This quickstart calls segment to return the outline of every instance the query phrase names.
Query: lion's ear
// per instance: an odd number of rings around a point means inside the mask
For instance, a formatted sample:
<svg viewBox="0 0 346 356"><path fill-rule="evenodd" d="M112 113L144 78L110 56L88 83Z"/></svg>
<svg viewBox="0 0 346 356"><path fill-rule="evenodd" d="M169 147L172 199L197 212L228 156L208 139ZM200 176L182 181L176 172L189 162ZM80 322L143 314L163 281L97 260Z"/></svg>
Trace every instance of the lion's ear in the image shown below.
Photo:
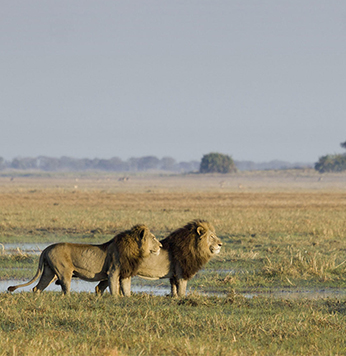
<svg viewBox="0 0 346 356"><path fill-rule="evenodd" d="M200 226L198 227L197 228L197 232L199 236L203 235L205 232L204 228Z"/></svg>
<svg viewBox="0 0 346 356"><path fill-rule="evenodd" d="M146 235L146 229L147 228L143 227L140 232L140 235L141 239L144 239Z"/></svg>

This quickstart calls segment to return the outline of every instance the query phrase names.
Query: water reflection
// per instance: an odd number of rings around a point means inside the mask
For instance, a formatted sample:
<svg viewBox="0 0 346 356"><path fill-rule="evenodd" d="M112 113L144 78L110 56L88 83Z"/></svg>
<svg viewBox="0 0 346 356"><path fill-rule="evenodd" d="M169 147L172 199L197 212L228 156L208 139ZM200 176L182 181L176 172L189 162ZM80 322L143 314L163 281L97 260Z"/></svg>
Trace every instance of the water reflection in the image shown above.
<svg viewBox="0 0 346 356"><path fill-rule="evenodd" d="M73 279L71 282L71 292L87 292L94 293L96 285L99 283L97 282L89 282L77 279ZM137 293L141 292L161 296L165 295L170 293L170 289L165 287L147 286L139 286L133 285L131 289L133 293ZM29 280L0 280L0 292L6 292L8 287L11 286L16 285L27 282ZM17 289L14 293L25 292L33 291L31 290L37 283L37 282L25 287ZM53 282L45 291L61 291L61 287L57 285Z"/></svg>
<svg viewBox="0 0 346 356"><path fill-rule="evenodd" d="M48 246L52 244L53 243L13 243L9 244L0 244L0 250L8 252L15 252L19 251L24 253L33 254L39 254Z"/></svg>
<svg viewBox="0 0 346 356"><path fill-rule="evenodd" d="M336 289L325 289L323 290L314 290L292 291L281 290L263 293L256 293L252 292L248 293L239 293L243 296L250 299L256 297L269 297L279 299L295 299L306 298L310 299L331 298L346 298L346 290ZM170 286L160 286L136 285L132 285L131 289L133 293L146 293L158 296L162 296L170 294ZM71 280L71 292L88 292L93 293L98 282L89 282L76 279ZM0 292L6 292L8 287L12 285L15 285L26 282L28 280L2 280L0 283ZM225 297L227 293L213 292L193 291L196 293L205 296L212 296ZM61 287L54 284L53 282L45 291L54 291L61 292ZM14 293L31 291L36 284L34 282L32 285L16 290Z"/></svg>

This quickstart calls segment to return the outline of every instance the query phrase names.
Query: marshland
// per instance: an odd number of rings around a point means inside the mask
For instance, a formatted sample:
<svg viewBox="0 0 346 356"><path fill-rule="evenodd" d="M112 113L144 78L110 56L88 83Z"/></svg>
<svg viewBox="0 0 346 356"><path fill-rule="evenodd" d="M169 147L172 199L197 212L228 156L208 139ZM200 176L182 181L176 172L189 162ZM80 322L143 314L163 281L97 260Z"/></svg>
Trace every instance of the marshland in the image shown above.
<svg viewBox="0 0 346 356"><path fill-rule="evenodd" d="M118 174L85 173L6 175L0 177L0 276L2 288L0 295L0 355L235 355L346 354L346 344L343 334L346 327L346 174L319 174L312 170L242 172L227 175L191 174L182 175L132 174L125 178ZM223 244L220 254L208 263L188 284L188 295L182 299L173 299L157 291L169 289L169 280L149 281L134 277L133 282L135 292L131 298L114 298L108 293L99 298L91 292L73 292L70 297L62 297L60 291L49 288L39 295L19 290L12 294L6 293L6 281L17 282L30 279L36 273L40 248L45 245L59 241L98 243L105 242L117 233L139 223L145 223L159 239L191 220L201 218L212 222Z"/></svg>

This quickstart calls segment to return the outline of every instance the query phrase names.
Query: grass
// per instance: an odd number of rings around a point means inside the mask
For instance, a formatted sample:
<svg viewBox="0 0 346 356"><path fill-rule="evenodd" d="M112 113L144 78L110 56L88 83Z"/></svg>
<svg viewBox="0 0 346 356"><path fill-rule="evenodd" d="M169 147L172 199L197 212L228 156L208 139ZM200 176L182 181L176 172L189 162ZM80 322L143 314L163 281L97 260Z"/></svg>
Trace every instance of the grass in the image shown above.
<svg viewBox="0 0 346 356"><path fill-rule="evenodd" d="M346 327L346 302L338 299L300 300L294 302L267 298L246 299L235 294L222 298L192 295L183 299L173 299L166 297L158 297L142 294L127 298L114 299L109 295L98 297L84 293L75 293L69 298L64 298L59 294L51 292L39 295L28 293L12 295L0 294L0 355L171 355L252 355L256 354L285 355L300 354L305 355L346 354L346 342L343 334Z"/></svg>
<svg viewBox="0 0 346 356"><path fill-rule="evenodd" d="M47 237L52 235L91 239L104 235L112 235L117 231L125 229L139 222L145 222L159 237L197 217L208 219L215 224L218 234L222 237L229 237L236 241L252 237L254 242L260 237L285 238L295 235L305 237L307 243L318 243L343 236L346 230L346 193L342 190L297 190L279 191L253 187L248 189L220 188L217 182L221 177L211 177L209 182L199 177L176 178L177 187L174 186L174 178L164 177L159 181L147 179L130 180L129 184L116 181L97 182L79 181L76 189L73 181L67 180L42 181L26 179L18 184L0 179L0 230L2 242L27 241L46 241Z"/></svg>
<svg viewBox="0 0 346 356"><path fill-rule="evenodd" d="M311 171L241 173L234 175L197 175L169 176L132 175L127 182L119 181L116 174L17 176L12 180L5 176L0 177L0 243L31 243L63 241L101 243L109 239L116 233L138 223L146 223L158 238L162 238L191 219L202 218L212 222L223 242L222 253L209 262L188 284L189 290L222 292L226 297L205 297L195 294L180 300L141 294L128 298L113 299L108 293L101 298L85 293L73 293L70 298L62 298L60 293L45 292L38 296L31 293L0 294L0 355L183 355L285 355L298 354L305 355L346 354L346 348L344 339L346 302L343 298L286 300L267 297L245 299L240 293L280 290L293 291L307 289L346 288L346 174L320 176ZM8 252L0 248L0 279L32 278L37 268L38 258L19 250ZM157 283L138 279L133 284Z"/></svg>

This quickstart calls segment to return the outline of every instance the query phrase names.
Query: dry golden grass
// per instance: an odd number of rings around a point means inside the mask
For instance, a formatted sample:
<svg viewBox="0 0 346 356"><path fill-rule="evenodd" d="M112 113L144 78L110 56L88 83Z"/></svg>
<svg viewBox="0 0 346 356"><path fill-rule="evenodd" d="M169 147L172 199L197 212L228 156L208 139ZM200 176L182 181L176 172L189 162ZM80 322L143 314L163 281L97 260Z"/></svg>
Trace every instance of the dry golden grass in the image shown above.
<svg viewBox="0 0 346 356"><path fill-rule="evenodd" d="M43 232L78 234L86 234L96 230L109 235L137 223L145 223L156 233L161 236L195 218L204 218L215 224L217 231L221 236L282 235L288 236L296 234L303 235L319 244L319 239L329 239L346 235L346 176L339 175L320 176L311 171L303 173L299 172L264 172L232 175L142 176L133 176L126 182L118 181L119 175L99 176L86 176L15 178L11 180L7 177L0 178L0 231L2 235L14 237L19 234L39 234Z"/></svg>
<svg viewBox="0 0 346 356"><path fill-rule="evenodd" d="M61 238L71 241L82 236L94 240L106 239L116 231L126 229L139 222L146 223L160 238L193 218L202 218L212 221L224 243L221 254L209 262L203 272L197 274L189 283L191 289L229 293L225 298L205 297L191 295L181 300L142 294L115 300L108 293L101 298L85 293L73 293L71 298L61 298L60 293L48 292L38 296L32 293L0 294L0 354L35 355L160 355L164 354L175 355L288 355L345 354L346 346L344 337L346 308L345 300L338 298L311 300L287 300L271 298L257 298L247 299L237 293L247 291L263 291L275 288L346 288L346 175L320 175L311 171L244 173L229 175L190 175L182 176L134 175L127 181L120 181L117 174L62 175L30 177L0 177L0 243L18 241L55 241ZM25 279L32 275L37 265L38 256L25 256L19 251L15 254L0 253L0 268L5 278L23 278L17 274L20 268L27 268Z"/></svg>

